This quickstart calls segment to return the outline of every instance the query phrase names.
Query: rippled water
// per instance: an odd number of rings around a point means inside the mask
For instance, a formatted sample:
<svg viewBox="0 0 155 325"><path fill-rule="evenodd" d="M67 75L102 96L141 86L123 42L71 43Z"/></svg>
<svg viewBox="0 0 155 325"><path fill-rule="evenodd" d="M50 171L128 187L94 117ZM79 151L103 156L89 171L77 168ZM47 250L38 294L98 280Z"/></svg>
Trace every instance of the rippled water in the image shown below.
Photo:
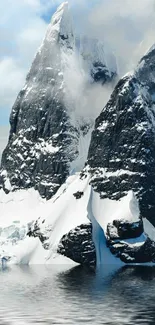
<svg viewBox="0 0 155 325"><path fill-rule="evenodd" d="M110 268L102 272L95 273L78 267L65 271L65 267L61 266L53 267L48 267L36 266L34 267L16 267L12 269L5 269L0 271L0 324L19 324L23 325L26 324L87 324L104 324L109 325L120 324L155 324L155 267L125 267L115 271Z"/></svg>

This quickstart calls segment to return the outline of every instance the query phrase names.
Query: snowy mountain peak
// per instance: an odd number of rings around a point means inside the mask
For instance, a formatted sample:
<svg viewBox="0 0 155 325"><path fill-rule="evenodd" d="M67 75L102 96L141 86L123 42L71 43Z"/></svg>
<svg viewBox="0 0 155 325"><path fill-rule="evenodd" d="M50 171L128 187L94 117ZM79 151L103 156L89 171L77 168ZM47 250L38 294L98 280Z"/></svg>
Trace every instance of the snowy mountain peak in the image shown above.
<svg viewBox="0 0 155 325"><path fill-rule="evenodd" d="M65 2L63 3L59 6L57 10L54 14L51 19L51 24L54 25L60 24L63 16L64 15L65 15L67 11L68 14L69 9L68 2Z"/></svg>
<svg viewBox="0 0 155 325"><path fill-rule="evenodd" d="M55 33L56 39L61 43L67 43L68 47L72 47L73 43L73 36L72 19L68 4L68 2L63 2L58 8L54 15L52 16L51 23L49 26L48 31L46 36L49 37L49 35L53 35ZM58 40L57 38L58 36Z"/></svg>
<svg viewBox="0 0 155 325"><path fill-rule="evenodd" d="M68 1L65 1L61 4L60 5L57 10L56 12L62 11L63 10L68 9L69 4Z"/></svg>
<svg viewBox="0 0 155 325"><path fill-rule="evenodd" d="M92 65L86 71L84 66L80 64L79 54L76 50L75 45L71 14L69 8L68 3L64 2L58 9L54 15L48 27L47 32L40 48L36 55L26 79L25 86L20 92L12 109L10 120L11 127L9 141L7 146L2 155L2 160L0 178L0 185L7 193L11 190L23 189L33 187L38 190L42 197L49 199L54 195L70 174L74 173L82 168L86 160L90 140L91 132L97 112L102 108L101 104L97 102L98 94L94 83L101 80L102 84L112 82L112 77L105 58L105 51L101 51L102 46L97 46L97 55L95 47L96 42L90 41L89 53L91 58ZM93 81L90 77L90 73L93 68ZM92 106L95 112L92 116Z"/></svg>

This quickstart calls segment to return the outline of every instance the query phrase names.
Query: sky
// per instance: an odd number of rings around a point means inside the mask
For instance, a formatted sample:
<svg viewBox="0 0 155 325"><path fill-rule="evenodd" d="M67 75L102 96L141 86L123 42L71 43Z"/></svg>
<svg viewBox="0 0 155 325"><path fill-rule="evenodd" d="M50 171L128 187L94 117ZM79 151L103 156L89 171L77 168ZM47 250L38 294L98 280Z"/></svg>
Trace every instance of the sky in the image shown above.
<svg viewBox="0 0 155 325"><path fill-rule="evenodd" d="M26 75L29 69L35 54L45 34L47 26L58 5L64 1L58 0L0 0L0 10L1 14L0 23L0 129L0 138L4 140L3 133L9 127L9 116L11 108L16 98L18 93L24 84ZM78 33L83 33L89 36L97 37L109 45L115 53L120 64L120 75L133 68L140 58L145 52L155 41L154 33L155 29L155 0L68 0L72 12L74 25Z"/></svg>

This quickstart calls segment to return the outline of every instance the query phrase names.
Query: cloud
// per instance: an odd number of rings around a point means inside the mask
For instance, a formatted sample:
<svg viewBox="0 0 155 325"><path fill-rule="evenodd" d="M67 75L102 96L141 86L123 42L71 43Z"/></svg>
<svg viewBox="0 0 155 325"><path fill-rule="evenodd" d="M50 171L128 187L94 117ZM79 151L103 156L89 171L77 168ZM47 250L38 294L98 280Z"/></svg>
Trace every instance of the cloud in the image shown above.
<svg viewBox="0 0 155 325"><path fill-rule="evenodd" d="M8 126L0 126L0 158L1 160L1 156L4 149L7 143L8 133L9 135L9 130Z"/></svg>
<svg viewBox="0 0 155 325"><path fill-rule="evenodd" d="M155 18L154 20L155 6L155 0L149 0L99 0L94 7L90 6L90 0L88 7L88 2L83 1L76 11L76 21L78 21L78 17L81 17L78 31L83 33L90 37L97 37L107 45L116 55L118 65L118 69L120 76L126 73L135 67L139 60L154 42ZM80 69L75 61L72 62L70 57L67 67L69 68L65 76L68 88L67 95L68 93L67 103L70 103L71 111L75 106L75 114L86 118L96 118L108 100L113 89L112 86L103 87L99 84L95 84L91 85L87 82L87 78L80 73ZM75 6L76 1L74 1Z"/></svg>
<svg viewBox="0 0 155 325"><path fill-rule="evenodd" d="M72 122L77 126L77 120L79 123L79 125L92 122L93 123L98 115L99 115L102 109L107 102L113 90L114 84L108 84L103 86L99 83L92 82L91 75L91 65L86 66L83 60L82 56L78 55L75 53L69 55L69 53L63 53L63 61L65 64L63 73L65 82L65 89L66 87L65 96L65 105L70 113L70 117L72 118Z"/></svg>
<svg viewBox="0 0 155 325"><path fill-rule="evenodd" d="M120 64L120 74L125 73L129 70L133 68L140 58L146 51L155 41L154 37L155 23L155 0L124 0L102 0L91 12L89 16L89 21L87 25L87 33L98 37L105 42L107 42L116 54Z"/></svg>
<svg viewBox="0 0 155 325"><path fill-rule="evenodd" d="M0 63L0 92L1 104L3 108L6 107L6 108L13 104L15 93L19 90L21 86L24 82L25 70L21 67L19 67L16 61L9 57L5 57Z"/></svg>

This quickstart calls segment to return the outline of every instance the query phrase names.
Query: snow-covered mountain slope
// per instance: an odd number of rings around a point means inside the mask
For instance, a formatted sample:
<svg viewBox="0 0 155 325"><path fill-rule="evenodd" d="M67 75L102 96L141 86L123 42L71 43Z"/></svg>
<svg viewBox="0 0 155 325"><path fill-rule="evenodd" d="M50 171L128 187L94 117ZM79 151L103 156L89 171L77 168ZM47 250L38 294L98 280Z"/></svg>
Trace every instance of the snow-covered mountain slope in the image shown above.
<svg viewBox="0 0 155 325"><path fill-rule="evenodd" d="M65 184L63 184L55 195L48 201L40 197L39 193L33 189L10 192L7 196L2 189L0 192L1 216L0 245L0 256L3 263L16 264L73 264L73 261L81 264L93 266L97 263L97 267L103 266L108 264L121 266L125 263L131 263L154 262L154 248L152 240L152 228L148 222L146 225L146 235L143 230L143 225L139 218L139 210L138 203L132 192L118 201L107 199L101 199L99 194L93 190L90 184L90 176L88 172L87 177L82 178L79 174L69 177ZM150 235L151 240L147 237Z"/></svg>
<svg viewBox="0 0 155 325"><path fill-rule="evenodd" d="M153 46L148 53L142 58L136 69L133 73L127 75L119 81L114 90L109 101L102 111L96 121L94 130L92 136L88 157L88 166L90 167L91 179L92 188L99 193L101 198L116 200L122 199L131 189L138 200L140 208L140 217L149 219L155 226L155 203L154 199L155 195L155 50Z"/></svg>
<svg viewBox="0 0 155 325"><path fill-rule="evenodd" d="M42 197L50 198L53 196L69 175L82 168L86 160L94 121L98 113L98 109L93 115L91 114L92 108L86 98L88 82L90 86L89 93L91 92L91 83L89 79L90 71L84 71L79 59L76 47L71 14L67 2L64 2L58 9L54 15L49 26L45 37L36 55L26 79L26 83L24 87L20 92L12 109L10 120L11 128L8 144L2 156L0 184L7 194L11 190L24 189L33 187L38 190ZM106 54L101 53L101 57Z"/></svg>
<svg viewBox="0 0 155 325"><path fill-rule="evenodd" d="M58 258L57 253L58 246L63 236L77 227L83 225L90 225L90 221L87 216L87 208L90 192L90 188L88 184L88 179L81 180L77 174L69 177L64 185L62 185L52 199L48 200L41 198L38 192L33 189L25 190L21 190L7 194L2 189L0 192L0 196L1 218L0 222L1 226L0 233L0 257L10 260L10 263L21 263L21 259L25 263L32 263L31 256L35 254L35 250L41 250L41 255L43 258L38 260L38 263L57 263ZM77 191L78 190L83 193L81 200L76 199ZM82 239L86 249L86 240L85 236ZM90 254L88 249L88 254L85 250L85 256Z"/></svg>

